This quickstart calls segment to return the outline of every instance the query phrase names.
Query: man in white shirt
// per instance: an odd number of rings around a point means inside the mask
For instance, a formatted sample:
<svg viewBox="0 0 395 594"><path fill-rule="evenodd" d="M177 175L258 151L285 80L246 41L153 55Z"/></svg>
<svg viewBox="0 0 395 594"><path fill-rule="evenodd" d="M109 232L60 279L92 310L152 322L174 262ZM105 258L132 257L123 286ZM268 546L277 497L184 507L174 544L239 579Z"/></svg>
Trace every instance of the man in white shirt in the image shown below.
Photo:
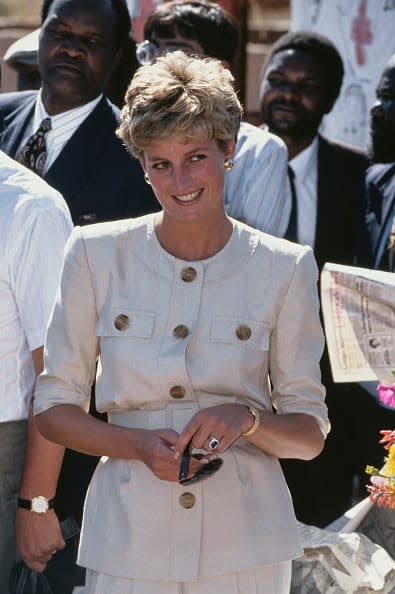
<svg viewBox="0 0 395 594"><path fill-rule="evenodd" d="M227 172L224 195L225 207L229 215L265 232L280 236L284 234L287 227L290 208L290 198L286 192L287 150L280 138L269 132L247 123L242 122L238 136L232 170ZM218 59L227 67L231 68L237 52L239 39L237 25L233 18L219 4L210 2L185 2L169 1L157 5L147 18L144 28L145 42L137 47L137 58L143 63L155 60L157 56L164 52L179 49L186 53L202 55Z"/></svg>
<svg viewBox="0 0 395 594"><path fill-rule="evenodd" d="M45 473L48 469L45 458L41 460L41 469L27 468L21 492L19 491L25 459L27 436L27 422L36 374L42 370L44 334L53 304L63 257L63 249L72 227L71 218L66 204L60 194L38 177L0 151L0 403L0 592L7 593L10 569L16 561L15 530L15 520L18 492L22 498L38 495L51 499L55 493L46 490ZM53 550L64 546L56 517L52 510L45 520L27 511L25 528L34 534L40 520L53 529L49 538L42 532L36 543L38 557L49 558ZM29 440L39 437L38 448L46 447L46 441L36 433L34 422L29 429ZM38 493L33 490L38 483L43 490ZM46 504L44 498L36 504ZM63 448L58 448L61 457Z"/></svg>
<svg viewBox="0 0 395 594"><path fill-rule="evenodd" d="M357 149L328 141L318 132L323 116L331 110L340 90L344 71L341 56L329 39L311 32L296 32L284 35L274 44L263 68L260 93L261 111L264 123L270 131L279 135L287 145L289 156L289 194L294 197L290 220L295 222L294 240L312 246L320 269L327 261L352 265L355 245L357 201L368 162L366 157ZM351 385L346 387L333 383L326 352L321 363L323 382L327 390L327 402L332 429L322 454L313 462L303 463L284 462L283 466L293 499L298 520L324 527L352 505L355 474L363 475L363 469L355 466L352 444L348 450L344 445L349 442L350 426L364 395ZM360 486L362 495L364 487L363 481Z"/></svg>

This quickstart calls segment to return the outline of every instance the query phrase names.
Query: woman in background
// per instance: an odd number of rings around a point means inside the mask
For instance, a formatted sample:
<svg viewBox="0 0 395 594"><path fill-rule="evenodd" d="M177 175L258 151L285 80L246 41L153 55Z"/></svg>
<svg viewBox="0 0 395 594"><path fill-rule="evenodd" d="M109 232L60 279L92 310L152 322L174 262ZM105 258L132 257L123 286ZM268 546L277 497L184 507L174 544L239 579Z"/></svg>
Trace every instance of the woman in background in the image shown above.
<svg viewBox="0 0 395 594"><path fill-rule="evenodd" d="M86 453L104 456L98 466L87 495L79 556L80 564L87 567L86 594L283 594L289 591L292 559L303 553L290 497L277 458L311 459L321 451L328 425L319 365L324 340L318 317L317 272L311 249L271 237L229 218L224 212L223 197L224 177L231 166L242 109L233 87L233 77L217 60L191 58L177 51L139 69L128 88L119 135L140 161L162 207L161 212L141 218L76 228L68 246L60 289L48 332L46 366L36 389L35 408L40 429L47 438ZM97 356L99 360L96 394L97 409L108 412L108 425L86 414Z"/></svg>

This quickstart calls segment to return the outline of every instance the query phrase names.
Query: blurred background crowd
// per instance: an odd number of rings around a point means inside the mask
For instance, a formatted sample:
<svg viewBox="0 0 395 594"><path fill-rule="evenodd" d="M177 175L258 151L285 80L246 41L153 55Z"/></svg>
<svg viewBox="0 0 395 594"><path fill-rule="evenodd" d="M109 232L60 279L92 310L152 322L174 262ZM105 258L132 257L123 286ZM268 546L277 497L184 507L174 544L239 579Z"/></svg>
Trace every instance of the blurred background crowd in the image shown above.
<svg viewBox="0 0 395 594"><path fill-rule="evenodd" d="M395 50L395 38L393 34L395 22L395 3L390 0L292 0L223 0L219 3L237 19L241 41L233 71L237 74L247 120L255 124L259 123L259 82L262 65L273 42L289 30L306 30L315 31L325 35L333 41L344 59L345 75L341 92L330 114L323 120L322 131L329 138L362 147L368 145L369 131L369 110L374 101L377 80L386 62ZM2 64L2 93L18 89L16 66L20 68L20 62L25 62L24 71L30 73L35 60L34 49L37 45L37 34L23 40L22 44L13 46L10 56L9 46L38 27L40 0L2 0L0 4L0 56L7 59ZM143 22L159 0L128 0L132 21L133 37L137 43L143 40Z"/></svg>

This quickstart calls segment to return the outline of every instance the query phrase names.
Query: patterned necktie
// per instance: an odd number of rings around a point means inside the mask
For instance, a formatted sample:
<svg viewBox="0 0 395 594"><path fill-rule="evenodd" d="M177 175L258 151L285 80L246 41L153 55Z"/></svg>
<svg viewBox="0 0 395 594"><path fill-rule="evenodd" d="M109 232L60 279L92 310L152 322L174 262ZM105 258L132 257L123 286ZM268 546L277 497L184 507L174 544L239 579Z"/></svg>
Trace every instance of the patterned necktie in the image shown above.
<svg viewBox="0 0 395 594"><path fill-rule="evenodd" d="M50 118L45 118L41 123L38 129L29 139L27 143L23 148L19 157L19 162L27 167L39 175L42 176L45 164L47 152L45 139L46 135L51 128L51 122Z"/></svg>
<svg viewBox="0 0 395 594"><path fill-rule="evenodd" d="M289 164L288 167L288 177L290 185L291 193L291 197L292 201L291 210L288 226L284 237L290 241L297 242L297 197L295 185L294 181L295 175L293 170Z"/></svg>

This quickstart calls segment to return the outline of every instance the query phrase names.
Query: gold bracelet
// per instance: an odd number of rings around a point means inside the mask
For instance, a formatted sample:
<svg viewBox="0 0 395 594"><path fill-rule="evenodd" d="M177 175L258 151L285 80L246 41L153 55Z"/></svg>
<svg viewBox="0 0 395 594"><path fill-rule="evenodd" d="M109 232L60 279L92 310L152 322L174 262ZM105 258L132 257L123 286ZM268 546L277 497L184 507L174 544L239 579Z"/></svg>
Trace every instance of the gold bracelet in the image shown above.
<svg viewBox="0 0 395 594"><path fill-rule="evenodd" d="M253 417L254 417L254 421L252 425L249 430L241 434L243 436L247 436L251 435L256 432L259 426L261 421L261 417L259 412L256 408L251 406L247 406L248 410Z"/></svg>

